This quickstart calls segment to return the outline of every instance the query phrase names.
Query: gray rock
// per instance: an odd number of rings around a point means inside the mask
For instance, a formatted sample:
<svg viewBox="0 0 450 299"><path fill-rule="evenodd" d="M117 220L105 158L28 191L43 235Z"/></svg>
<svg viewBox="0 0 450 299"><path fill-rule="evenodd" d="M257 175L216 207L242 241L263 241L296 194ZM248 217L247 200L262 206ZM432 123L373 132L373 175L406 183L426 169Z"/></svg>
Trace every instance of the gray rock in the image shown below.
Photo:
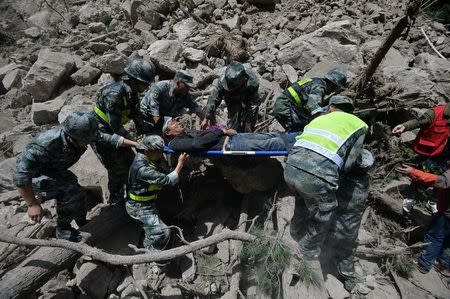
<svg viewBox="0 0 450 299"><path fill-rule="evenodd" d="M393 67L389 66L382 69L382 71L384 78L391 81L396 83L398 88L404 90L411 92L420 92L429 93L433 88L435 84L431 81L429 73L421 69L417 68Z"/></svg>
<svg viewBox="0 0 450 299"><path fill-rule="evenodd" d="M97 68L90 65L91 64L87 64L73 74L71 76L72 79L76 84L80 86L84 86L93 83L94 80L99 77L101 73L100 69Z"/></svg>
<svg viewBox="0 0 450 299"><path fill-rule="evenodd" d="M274 5L280 2L280 0L245 0L248 2L253 4L262 5Z"/></svg>
<svg viewBox="0 0 450 299"><path fill-rule="evenodd" d="M400 136L400 139L402 143L409 143L415 140L415 139L417 135L413 132L409 131L405 131L407 132L403 132Z"/></svg>
<svg viewBox="0 0 450 299"><path fill-rule="evenodd" d="M207 66L202 64L198 64L195 68L190 68L186 70L193 76L193 81L195 85L199 88L205 88L208 84L208 83L212 82L217 75L212 69Z"/></svg>
<svg viewBox="0 0 450 299"><path fill-rule="evenodd" d="M450 60L444 60L437 56L426 53L421 53L414 58L414 66L426 71L431 74L430 79L434 81L447 81L450 76Z"/></svg>
<svg viewBox="0 0 450 299"><path fill-rule="evenodd" d="M328 292L330 298L335 299L344 299L350 297L350 292L346 291L342 283L337 278L330 274L327 274L327 278L325 282L325 286Z"/></svg>
<svg viewBox="0 0 450 299"><path fill-rule="evenodd" d="M301 32L305 31L311 24L311 17L309 16L305 16L307 17L303 17L297 27L297 30Z"/></svg>
<svg viewBox="0 0 450 299"><path fill-rule="evenodd" d="M172 299L178 298L182 298L182 293L180 289L179 288L175 288L171 286L167 285L161 289L161 296L164 298L174 298Z"/></svg>
<svg viewBox="0 0 450 299"><path fill-rule="evenodd" d="M13 150L12 148L13 154L13 155L17 155L21 153L27 144L32 140L33 136L30 134L23 134L25 135L20 135L13 144Z"/></svg>
<svg viewBox="0 0 450 299"><path fill-rule="evenodd" d="M152 29L152 25L149 24L142 20L138 20L134 26L135 29L140 31L142 32L147 31L151 31Z"/></svg>
<svg viewBox="0 0 450 299"><path fill-rule="evenodd" d="M73 56L65 53L52 52L48 49L43 49L39 51L38 58L29 71L23 81L23 89L32 96L35 102L40 102L48 100L60 85L64 79L70 75L74 69L75 64Z"/></svg>
<svg viewBox="0 0 450 299"><path fill-rule="evenodd" d="M256 30L256 29L253 23L249 20L249 21L245 23L245 24L241 26L241 32L246 36L253 36Z"/></svg>
<svg viewBox="0 0 450 299"><path fill-rule="evenodd" d="M14 158L9 158L2 161L0 161L0 184L3 188L8 190L12 190L16 189L12 181L11 173L16 163L16 157L12 157Z"/></svg>
<svg viewBox="0 0 450 299"><path fill-rule="evenodd" d="M25 37L26 36L35 39L40 37L42 34L42 30L40 28L36 27L31 27L24 30Z"/></svg>
<svg viewBox="0 0 450 299"><path fill-rule="evenodd" d="M150 4L143 3L143 5L139 6L137 10L138 18L140 20L142 20L151 25L152 29L158 29L161 23L161 19L160 14L156 11L155 11L153 3L148 3Z"/></svg>
<svg viewBox="0 0 450 299"><path fill-rule="evenodd" d="M211 3L217 8L222 8L227 4L227 0L207 0L207 2Z"/></svg>
<svg viewBox="0 0 450 299"><path fill-rule="evenodd" d="M397 49L391 48L387 53L382 62L380 66L389 66L408 67L409 62L408 58L403 56ZM380 38L376 40L372 40L367 42L362 45L361 50L363 53L366 62L370 60L381 45L382 41Z"/></svg>
<svg viewBox="0 0 450 299"><path fill-rule="evenodd" d="M287 34L284 32L280 32L277 37L274 43L275 45L280 46L281 46L291 41L291 37Z"/></svg>
<svg viewBox="0 0 450 299"><path fill-rule="evenodd" d="M116 47L116 48L119 53L123 53L125 55L129 55L133 52L132 51L130 44L126 42L122 43L119 43Z"/></svg>
<svg viewBox="0 0 450 299"><path fill-rule="evenodd" d="M2 83L3 85L6 90L9 90L13 88L21 88L22 86L22 79L26 76L27 72L24 70L20 69L16 69L6 74L7 75L3 78Z"/></svg>
<svg viewBox="0 0 450 299"><path fill-rule="evenodd" d="M398 293L395 287L390 284L382 284L384 285L380 285L374 290L369 293L366 298L369 299L389 298L390 299L399 299L401 298Z"/></svg>
<svg viewBox="0 0 450 299"><path fill-rule="evenodd" d="M105 32L106 30L106 25L102 22L94 22L89 24L88 25L88 30L92 33L98 33Z"/></svg>
<svg viewBox="0 0 450 299"><path fill-rule="evenodd" d="M8 73L18 68L19 66L15 63L10 63L0 68L0 79L3 79L6 75Z"/></svg>
<svg viewBox="0 0 450 299"><path fill-rule="evenodd" d="M450 292L446 285L443 282L439 274L432 268L429 273L423 274L418 271L414 271L412 276L410 280L413 284L424 290L428 291L432 294L433 298L449 298Z"/></svg>
<svg viewBox="0 0 450 299"><path fill-rule="evenodd" d="M278 55L278 61L282 64L291 64L294 68L299 69L307 70L311 68L319 61L331 61L338 63L354 65L358 65L362 64L362 59L359 53L357 45L359 42L359 37L357 33L353 31L353 26L349 20L329 23L325 26L309 34L303 35L293 40L280 48Z"/></svg>
<svg viewBox="0 0 450 299"><path fill-rule="evenodd" d="M108 43L104 42L90 42L88 46L94 53L98 54L102 54L108 50L110 49L110 45Z"/></svg>
<svg viewBox="0 0 450 299"><path fill-rule="evenodd" d="M184 19L177 23L173 26L173 31L176 35L179 40L182 41L197 34L199 28L199 24L194 19L190 17L191 18Z"/></svg>
<svg viewBox="0 0 450 299"><path fill-rule="evenodd" d="M5 94L5 97L6 101L11 104L9 104L11 108L21 108L30 105L32 102L32 96L26 92L22 89L13 88Z"/></svg>
<svg viewBox="0 0 450 299"><path fill-rule="evenodd" d="M51 29L50 20L51 13L47 10L40 10L42 11L38 11L30 16L28 19L28 22L33 25L37 27L47 29Z"/></svg>
<svg viewBox="0 0 450 299"><path fill-rule="evenodd" d="M239 29L240 25L240 19L239 15L235 14L234 17L226 19L225 19L222 21L216 22L221 25L222 25L229 30Z"/></svg>
<svg viewBox="0 0 450 299"><path fill-rule="evenodd" d="M61 109L64 105L66 101L66 98L61 96L52 100L41 103L36 103L36 102L32 104L31 117L33 122L37 125L56 123L58 119L58 115Z"/></svg>
<svg viewBox="0 0 450 299"><path fill-rule="evenodd" d="M80 16L79 14L80 23L84 24L88 24L94 22L101 22L105 24L109 24L112 19L111 14L111 10L112 10L111 6L105 5L99 5L94 2L89 2L82 6L79 10Z"/></svg>
<svg viewBox="0 0 450 299"><path fill-rule="evenodd" d="M88 295L93 298L104 298L108 293L112 293L119 284L120 275L120 271L116 268L109 267L101 263L89 262L82 264L80 268L77 273L75 278L77 286L81 289Z"/></svg>
<svg viewBox="0 0 450 299"><path fill-rule="evenodd" d="M105 73L118 74L122 74L124 69L128 63L128 59L125 55L118 53L110 53L97 58L93 61L93 65Z"/></svg>
<svg viewBox="0 0 450 299"><path fill-rule="evenodd" d="M183 50L182 55L185 59L194 62L199 62L203 61L206 55L204 51L188 47Z"/></svg>
<svg viewBox="0 0 450 299"><path fill-rule="evenodd" d="M283 64L282 66L282 70L283 70L287 77L289 82L292 83L297 81L298 79L298 75L296 71L291 65L287 64Z"/></svg>
<svg viewBox="0 0 450 299"><path fill-rule="evenodd" d="M144 57L144 59L149 59L153 61L156 65L164 71L171 73L173 73L178 69L182 68L182 65L179 61L183 50L181 43L175 40L159 40L150 45L148 49L148 53Z"/></svg>

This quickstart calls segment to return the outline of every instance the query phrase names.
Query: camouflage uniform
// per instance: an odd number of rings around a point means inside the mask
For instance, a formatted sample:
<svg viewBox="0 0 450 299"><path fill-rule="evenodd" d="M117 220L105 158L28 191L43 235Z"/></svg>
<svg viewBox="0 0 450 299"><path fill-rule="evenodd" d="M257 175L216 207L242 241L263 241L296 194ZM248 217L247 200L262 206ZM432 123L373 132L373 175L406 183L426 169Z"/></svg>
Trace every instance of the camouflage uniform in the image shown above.
<svg viewBox="0 0 450 299"><path fill-rule="evenodd" d="M161 81L152 85L150 89L143 98L140 104L140 109L144 117L148 120L152 121L152 116L158 116L162 119L166 116L173 117L178 116L182 108L189 108L191 113L197 113L201 112L201 108L198 105L192 98L190 94L188 94L184 97L180 97L174 94L173 80L164 80L166 81ZM160 127L158 133L162 130Z"/></svg>
<svg viewBox="0 0 450 299"><path fill-rule="evenodd" d="M57 225L60 227L65 227L69 225L72 220L84 220L86 215L86 193L78 183L75 175L67 169L77 162L86 150L86 147L76 147L69 143L66 133L60 128L56 128L44 132L35 137L26 147L18 157L17 162L12 174L14 184L19 187L27 186L31 185L36 196L40 200L44 201L52 199L56 199L57 207ZM118 138L111 138L101 135L103 141L111 144L118 142Z"/></svg>
<svg viewBox="0 0 450 299"><path fill-rule="evenodd" d="M170 235L170 231L164 222L160 219L156 210L155 201L162 186L169 185L175 185L178 181L178 174L174 171L168 174L161 173L153 161L150 161L143 153L137 153L130 168L127 188L128 194L126 205L126 209L129 215L142 223L145 234L144 243L144 247L151 250L162 250L167 246ZM153 199L148 199L144 200L142 196L149 196Z"/></svg>
<svg viewBox="0 0 450 299"><path fill-rule="evenodd" d="M301 95L303 105L301 108L292 98L287 89L277 98L270 114L276 118L286 131L290 132L303 131L303 127L310 121L312 115L322 110L321 106L323 98L328 94L327 85L324 79L320 78L311 78L311 81L301 85L302 90Z"/></svg>
<svg viewBox="0 0 450 299"><path fill-rule="evenodd" d="M214 119L216 110L222 101L225 100L228 112L228 117L227 126L240 132L243 132L245 123L251 123L252 127L256 122L257 115L260 103L260 98L258 92L259 86L259 82L255 74L251 71L246 69L247 78L246 85L236 90L231 91L227 85L225 75L220 78L216 87L214 88L206 106L204 112L206 118L212 120Z"/></svg>
<svg viewBox="0 0 450 299"><path fill-rule="evenodd" d="M129 133L125 130L123 126L130 118L134 120L138 134L145 129L139 111L139 99L137 93L132 93L130 87L123 81L117 81L101 89L94 109L99 123L99 129L104 135L129 137ZM120 147L121 143L117 143L114 148L107 144L96 142L92 146L98 157L108 172L108 187L110 194L110 201L116 203L123 200L123 187L126 183L129 166L133 160L134 154L131 148L127 147Z"/></svg>
<svg viewBox="0 0 450 299"><path fill-rule="evenodd" d="M359 129L348 138L338 151L339 155L346 158L341 168L331 160L318 153L306 148L294 146L288 157L285 168L284 175L287 185L295 192L296 204L291 226L293 237L298 240L301 251L307 257L314 257L320 255L322 244L331 231L335 239L340 241L339 262L338 269L344 278L350 278L354 277L353 251L361 218L365 208L365 201L367 197L369 184L368 176L360 173L354 174L354 167L361 154L366 129Z"/></svg>

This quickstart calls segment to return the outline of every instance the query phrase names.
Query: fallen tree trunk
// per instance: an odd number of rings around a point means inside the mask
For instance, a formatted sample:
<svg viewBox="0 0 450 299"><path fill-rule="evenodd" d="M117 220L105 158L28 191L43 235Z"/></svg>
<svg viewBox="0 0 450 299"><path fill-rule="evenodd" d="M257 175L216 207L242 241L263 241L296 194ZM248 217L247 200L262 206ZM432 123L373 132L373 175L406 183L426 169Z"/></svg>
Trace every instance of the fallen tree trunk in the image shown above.
<svg viewBox="0 0 450 299"><path fill-rule="evenodd" d="M375 54L367 67L364 71L350 88L357 94L361 94L366 84L372 77L381 62L387 53L394 43L401 35L406 28L411 25L414 19L420 8L422 1L420 0L412 0L409 4L407 8L403 17L398 20L396 24L390 33L383 42Z"/></svg>
<svg viewBox="0 0 450 299"><path fill-rule="evenodd" d="M57 273L73 264L80 255L77 251L69 248L57 247L59 248L39 248L15 268L5 274L0 281L0 298L25 298L29 297L39 288ZM80 230L88 235L85 241L88 244L93 244L112 234L117 228L124 225L130 220L124 211L116 208L105 208L98 215ZM44 240L24 238L9 235L5 232L1 232L2 237L0 241L22 245L33 246L39 246L47 242L55 242ZM66 241L75 247L82 245L79 243L74 243ZM9 242L17 239L18 242Z"/></svg>

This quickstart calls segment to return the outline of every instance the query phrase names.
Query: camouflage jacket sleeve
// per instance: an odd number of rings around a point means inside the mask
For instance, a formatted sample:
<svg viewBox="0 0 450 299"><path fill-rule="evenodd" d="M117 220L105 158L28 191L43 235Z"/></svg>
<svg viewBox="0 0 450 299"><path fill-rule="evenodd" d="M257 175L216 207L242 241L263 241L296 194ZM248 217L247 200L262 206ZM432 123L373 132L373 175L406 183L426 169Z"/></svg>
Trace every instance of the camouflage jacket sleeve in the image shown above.
<svg viewBox="0 0 450 299"><path fill-rule="evenodd" d="M309 112L311 116L317 113L322 111L321 105L322 101L326 94L326 90L324 86L317 84L316 86L312 87L309 94L308 95L308 99L306 103L306 108Z"/></svg>
<svg viewBox="0 0 450 299"><path fill-rule="evenodd" d="M348 146L347 153L344 166L343 165L343 170L344 172L348 172L352 170L355 165L358 158L360 156L363 149L364 141L367 132L365 128L361 128L356 132L344 143L343 147L344 147Z"/></svg>
<svg viewBox="0 0 450 299"><path fill-rule="evenodd" d="M413 130L419 128L424 128L428 126L433 122L434 116L434 112L431 108L424 113L416 119L413 119L403 123L404 126L407 131Z"/></svg>
<svg viewBox="0 0 450 299"><path fill-rule="evenodd" d="M208 119L213 119L217 108L220 104L222 100L223 96L223 90L218 86L216 86L212 91L207 104L204 110L205 117Z"/></svg>
<svg viewBox="0 0 450 299"><path fill-rule="evenodd" d="M159 109L160 103L160 99L159 99L161 92L157 84L154 84L150 89L145 95L142 100L140 104L140 109L144 116L147 117L156 116L160 116Z"/></svg>
<svg viewBox="0 0 450 299"><path fill-rule="evenodd" d="M145 181L150 184L158 185L162 186L167 185L172 185L172 186L177 184L179 180L179 177L177 172L173 171L171 173L167 174L160 172L154 167L150 166L146 166L139 169L138 176L136 177L140 180Z"/></svg>
<svg viewBox="0 0 450 299"><path fill-rule="evenodd" d="M124 137L118 134L109 134L101 132L99 134L99 142L101 143L110 145L114 147L118 148L123 144L124 138Z"/></svg>
<svg viewBox="0 0 450 299"><path fill-rule="evenodd" d="M104 96L105 98L105 103L106 109L105 113L109 124L112 130L116 133L120 132L124 130L122 125L121 122L122 108L122 104L123 100L118 93L112 92L111 92Z"/></svg>
<svg viewBox="0 0 450 299"><path fill-rule="evenodd" d="M33 177L37 177L41 174L42 166L48 163L50 159L49 154L46 150L38 146L30 146L17 158L17 162L12 174L13 182L16 186L24 186L31 185Z"/></svg>
<svg viewBox="0 0 450 299"><path fill-rule="evenodd" d="M253 85L248 91L247 101L245 102L244 111L244 117L243 121L253 123L256 119L259 108L261 101L258 92L258 86L254 87Z"/></svg>

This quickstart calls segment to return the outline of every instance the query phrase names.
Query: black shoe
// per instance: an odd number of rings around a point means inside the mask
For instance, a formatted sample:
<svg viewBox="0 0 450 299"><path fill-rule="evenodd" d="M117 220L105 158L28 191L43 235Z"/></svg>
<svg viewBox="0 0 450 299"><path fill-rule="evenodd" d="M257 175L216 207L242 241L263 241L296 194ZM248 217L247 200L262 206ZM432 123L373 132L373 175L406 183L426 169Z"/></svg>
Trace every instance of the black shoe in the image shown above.
<svg viewBox="0 0 450 299"><path fill-rule="evenodd" d="M75 220L75 221L77 225L77 226L81 228L82 227L88 223L88 219L87 221L84 217L83 219L79 219Z"/></svg>
<svg viewBox="0 0 450 299"><path fill-rule="evenodd" d="M80 242L82 238L81 237L80 233L78 231L71 227L57 227L56 230L56 238L58 239L62 239L67 240L73 242Z"/></svg>

